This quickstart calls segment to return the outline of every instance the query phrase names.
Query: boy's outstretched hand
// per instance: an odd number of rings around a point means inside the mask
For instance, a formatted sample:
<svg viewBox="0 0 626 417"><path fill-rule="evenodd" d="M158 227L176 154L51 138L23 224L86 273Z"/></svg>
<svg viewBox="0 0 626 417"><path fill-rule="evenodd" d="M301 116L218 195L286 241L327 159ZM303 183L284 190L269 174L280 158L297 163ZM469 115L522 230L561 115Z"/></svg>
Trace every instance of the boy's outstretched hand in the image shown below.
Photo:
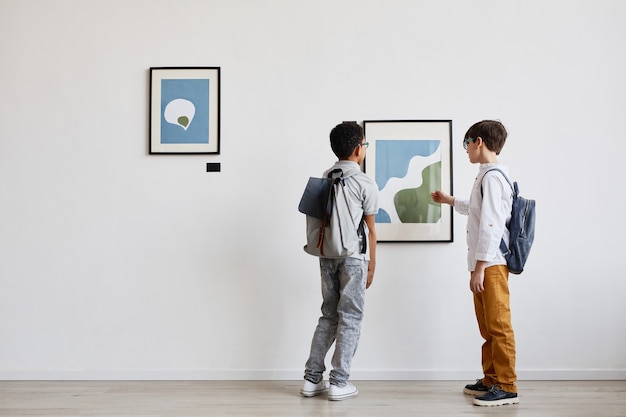
<svg viewBox="0 0 626 417"><path fill-rule="evenodd" d="M431 193L432 200L438 203L443 203L447 204L452 205L454 201L454 197L451 196L444 192L440 190L438 190Z"/></svg>

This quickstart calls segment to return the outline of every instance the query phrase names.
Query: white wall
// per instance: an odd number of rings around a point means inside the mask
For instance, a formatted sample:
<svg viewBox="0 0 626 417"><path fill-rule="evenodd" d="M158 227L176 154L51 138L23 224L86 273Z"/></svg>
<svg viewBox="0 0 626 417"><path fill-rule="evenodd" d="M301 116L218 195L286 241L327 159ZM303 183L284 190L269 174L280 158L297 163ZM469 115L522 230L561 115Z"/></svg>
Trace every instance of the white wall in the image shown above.
<svg viewBox="0 0 626 417"><path fill-rule="evenodd" d="M626 228L620 214L623 207L626 97L626 2L618 0L508 1L347 0L291 1L218 0L156 1L0 0L0 379L140 378L300 379L320 306L317 260L303 253L304 217L295 210L306 179L327 167L334 159L327 142L329 129L342 120L401 119L453 119L454 191L466 196L478 168L468 163L460 142L467 127L484 118L500 118L510 130L509 140L501 156L520 184L523 195L538 199L537 239L525 273L511 278L513 318L518 342L518 371L521 379L626 378L626 278L623 266ZM480 376L478 336L465 267L464 217L454 215L454 244L380 244L376 280L369 290L361 344L352 366L354 379L467 379ZM222 71L222 154L210 156L148 156L148 79L150 66L220 66ZM222 163L222 173L205 173L206 162Z"/></svg>

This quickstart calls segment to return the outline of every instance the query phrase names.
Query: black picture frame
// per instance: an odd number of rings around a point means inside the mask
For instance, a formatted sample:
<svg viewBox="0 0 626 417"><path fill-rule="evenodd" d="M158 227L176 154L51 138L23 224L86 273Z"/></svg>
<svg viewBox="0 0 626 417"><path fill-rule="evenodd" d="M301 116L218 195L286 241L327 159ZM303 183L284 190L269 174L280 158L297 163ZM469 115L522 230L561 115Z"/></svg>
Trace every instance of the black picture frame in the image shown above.
<svg viewBox="0 0 626 417"><path fill-rule="evenodd" d="M149 154L220 154L220 100L221 96L220 75L220 67L150 67L150 95L149 124L150 128L149 149Z"/></svg>
<svg viewBox="0 0 626 417"><path fill-rule="evenodd" d="M454 238L453 233L453 208L433 202L430 193L438 189L452 195L452 120L367 120L363 122L366 140L369 144L364 165L364 171L377 182L379 189L379 212L376 217L377 241L382 242L452 242Z"/></svg>

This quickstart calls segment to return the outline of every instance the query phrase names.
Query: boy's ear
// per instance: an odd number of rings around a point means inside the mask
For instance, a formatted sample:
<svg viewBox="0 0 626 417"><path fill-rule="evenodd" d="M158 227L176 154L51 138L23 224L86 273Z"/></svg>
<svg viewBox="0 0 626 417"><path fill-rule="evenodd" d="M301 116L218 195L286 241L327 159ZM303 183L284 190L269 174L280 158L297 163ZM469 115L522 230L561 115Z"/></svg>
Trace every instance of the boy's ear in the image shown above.
<svg viewBox="0 0 626 417"><path fill-rule="evenodd" d="M358 145L355 149L353 153L355 157L359 157L364 150L363 149L364 147L360 145Z"/></svg>

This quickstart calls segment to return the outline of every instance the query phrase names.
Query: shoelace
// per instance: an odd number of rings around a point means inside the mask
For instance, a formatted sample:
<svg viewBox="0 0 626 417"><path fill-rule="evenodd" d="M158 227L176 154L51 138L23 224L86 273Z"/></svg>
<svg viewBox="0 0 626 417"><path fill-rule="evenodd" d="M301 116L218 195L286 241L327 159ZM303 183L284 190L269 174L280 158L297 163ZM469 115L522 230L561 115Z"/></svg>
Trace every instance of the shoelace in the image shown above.
<svg viewBox="0 0 626 417"><path fill-rule="evenodd" d="M489 388L489 392L495 394L500 393L498 392L502 391L501 386L497 385L491 385Z"/></svg>
<svg viewBox="0 0 626 417"><path fill-rule="evenodd" d="M480 379L476 379L474 386L478 385L479 384L485 386L482 383L482 378L478 378Z"/></svg>

